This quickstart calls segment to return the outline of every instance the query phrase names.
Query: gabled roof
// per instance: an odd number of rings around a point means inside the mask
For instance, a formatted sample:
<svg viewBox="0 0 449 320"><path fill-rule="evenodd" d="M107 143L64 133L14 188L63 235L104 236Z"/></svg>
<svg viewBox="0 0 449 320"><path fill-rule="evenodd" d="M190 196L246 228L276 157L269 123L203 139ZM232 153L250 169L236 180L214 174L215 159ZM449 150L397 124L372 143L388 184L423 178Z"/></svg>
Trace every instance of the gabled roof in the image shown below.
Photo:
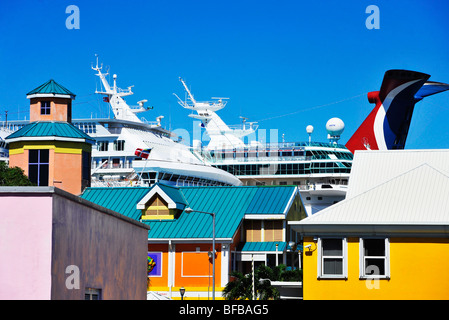
<svg viewBox="0 0 449 320"><path fill-rule="evenodd" d="M25 126L13 133L7 137L8 143L25 139L28 140L42 140L42 138L48 138L45 140L54 140L79 141L83 140L90 143L94 144L94 139L76 127L69 123L65 122L47 121L41 122L33 122Z"/></svg>
<svg viewBox="0 0 449 320"><path fill-rule="evenodd" d="M183 210L187 206L187 202L184 197L181 191L177 188L172 186L168 186L163 184L157 183L151 189L137 204L137 209L141 210L144 209L148 201L156 194L160 195L168 204L168 209L178 209Z"/></svg>
<svg viewBox="0 0 449 320"><path fill-rule="evenodd" d="M426 164L423 164L369 190L331 206L310 217L298 222L290 223L295 230L304 234L325 233L379 233L406 232L410 234L432 232L445 233L449 232L449 199L448 195L449 185L449 176Z"/></svg>
<svg viewBox="0 0 449 320"><path fill-rule="evenodd" d="M75 95L75 94L56 82L52 79L48 81L36 88L27 93L27 97L30 98L34 96L53 95L66 96L74 99Z"/></svg>
<svg viewBox="0 0 449 320"><path fill-rule="evenodd" d="M251 213L258 214L278 214L288 211L287 204L291 205L291 197L297 194L297 188L293 186L244 186L222 187L183 187L175 188L157 184L154 188L160 188L172 197L175 202L185 204L194 210L216 213L216 238L231 240L241 223L248 209L252 204ZM177 219L171 220L152 220L143 222L150 225L149 238L154 240L163 239L212 239L212 219L210 215L197 212L187 213L183 210ZM80 197L135 219L140 219L141 211L137 208L137 204L150 193L153 188L141 188L126 187L124 188L87 188ZM253 201L262 201L262 199L257 200L255 196L261 196L261 189L263 189L263 200L268 204L273 204L268 209L262 205L258 208Z"/></svg>
<svg viewBox="0 0 449 320"><path fill-rule="evenodd" d="M361 150L355 152L354 159L351 170L346 198L350 198L366 191L374 187L391 179L392 177L397 176L423 164L427 164L449 176L449 149L444 149L422 150Z"/></svg>

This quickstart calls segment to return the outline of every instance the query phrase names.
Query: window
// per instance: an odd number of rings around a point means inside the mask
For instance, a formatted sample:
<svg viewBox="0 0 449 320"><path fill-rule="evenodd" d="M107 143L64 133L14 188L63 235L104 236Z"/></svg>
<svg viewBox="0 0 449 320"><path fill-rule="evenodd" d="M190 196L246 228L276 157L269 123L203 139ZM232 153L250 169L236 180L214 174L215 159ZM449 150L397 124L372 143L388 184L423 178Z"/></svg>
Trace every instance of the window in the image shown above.
<svg viewBox="0 0 449 320"><path fill-rule="evenodd" d="M101 289L87 288L85 290L85 300L101 300Z"/></svg>
<svg viewBox="0 0 449 320"><path fill-rule="evenodd" d="M108 141L98 141L97 144L97 150L100 151L108 151Z"/></svg>
<svg viewBox="0 0 449 320"><path fill-rule="evenodd" d="M346 238L331 238L321 239L321 237L318 241L318 247L319 251L318 256L318 278L339 278L344 279L347 277L346 256Z"/></svg>
<svg viewBox="0 0 449 320"><path fill-rule="evenodd" d="M49 152L48 148L43 150L29 150L29 161L28 174L30 181L38 186L48 186L49 168Z"/></svg>
<svg viewBox="0 0 449 320"><path fill-rule="evenodd" d="M117 151L124 151L125 149L125 140L115 140L114 143L114 150Z"/></svg>
<svg viewBox="0 0 449 320"><path fill-rule="evenodd" d="M368 238L362 239L361 237L360 242L360 278L389 278L389 242L388 238Z"/></svg>
<svg viewBox="0 0 449 320"><path fill-rule="evenodd" d="M82 186L83 190L86 187L90 187L91 175L91 154L90 152L82 151Z"/></svg>
<svg viewBox="0 0 449 320"><path fill-rule="evenodd" d="M50 115L50 101L41 101L41 115Z"/></svg>

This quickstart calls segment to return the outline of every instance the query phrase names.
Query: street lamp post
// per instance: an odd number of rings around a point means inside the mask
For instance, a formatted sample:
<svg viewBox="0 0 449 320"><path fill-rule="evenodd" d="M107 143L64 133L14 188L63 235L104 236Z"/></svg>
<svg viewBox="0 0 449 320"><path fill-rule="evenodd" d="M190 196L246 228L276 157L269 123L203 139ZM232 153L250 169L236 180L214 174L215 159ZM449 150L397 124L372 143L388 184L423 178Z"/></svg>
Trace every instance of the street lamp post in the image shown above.
<svg viewBox="0 0 449 320"><path fill-rule="evenodd" d="M212 216L213 220L213 235L212 252L213 272L213 288L212 297L214 301L215 299L215 215L216 217L215 213L208 212L202 211L194 210L189 207L188 207L183 210L187 213L195 212L207 214Z"/></svg>
<svg viewBox="0 0 449 320"><path fill-rule="evenodd" d="M182 301L185 293L185 289L186 288L182 287L178 290L180 291L181 299Z"/></svg>

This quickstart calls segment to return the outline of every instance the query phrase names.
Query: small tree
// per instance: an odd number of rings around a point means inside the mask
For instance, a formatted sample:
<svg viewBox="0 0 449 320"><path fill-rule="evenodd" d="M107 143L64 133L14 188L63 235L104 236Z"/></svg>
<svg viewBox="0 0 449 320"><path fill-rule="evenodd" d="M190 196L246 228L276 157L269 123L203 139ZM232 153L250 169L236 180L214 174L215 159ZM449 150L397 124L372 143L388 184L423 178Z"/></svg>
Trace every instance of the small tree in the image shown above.
<svg viewBox="0 0 449 320"><path fill-rule="evenodd" d="M33 184L29 179L24 173L24 172L20 167L16 167L10 168L8 166L5 162L1 161L0 162L0 186L32 186Z"/></svg>
<svg viewBox="0 0 449 320"><path fill-rule="evenodd" d="M229 274L236 279L235 280L228 282L225 287L222 293L226 300L251 300L252 296L252 273L245 275L240 272L234 271Z"/></svg>
<svg viewBox="0 0 449 320"><path fill-rule="evenodd" d="M254 272L254 280L256 296L261 300L277 299L281 298L279 292L275 287L271 285L270 281L259 281L263 279L274 281L302 281L302 270L298 269L294 270L287 270L286 265L281 265L271 268L261 264ZM223 291L223 296L228 300L252 300L252 273L247 274L245 275L240 272L232 272L231 276L235 277L235 280L228 282Z"/></svg>

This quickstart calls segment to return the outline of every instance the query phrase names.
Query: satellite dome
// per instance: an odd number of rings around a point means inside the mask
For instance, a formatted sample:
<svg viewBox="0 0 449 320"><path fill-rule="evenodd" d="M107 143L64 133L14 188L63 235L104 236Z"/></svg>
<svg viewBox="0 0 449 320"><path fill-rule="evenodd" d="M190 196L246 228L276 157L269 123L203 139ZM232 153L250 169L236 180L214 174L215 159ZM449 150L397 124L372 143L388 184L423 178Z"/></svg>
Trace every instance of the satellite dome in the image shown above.
<svg viewBox="0 0 449 320"><path fill-rule="evenodd" d="M311 134L313 132L314 128L312 125L308 125L306 128L306 132L309 134Z"/></svg>
<svg viewBox="0 0 449 320"><path fill-rule="evenodd" d="M339 136L343 133L344 129L345 128L344 123L341 119L337 118L331 118L326 124L326 129L329 135L334 136Z"/></svg>

